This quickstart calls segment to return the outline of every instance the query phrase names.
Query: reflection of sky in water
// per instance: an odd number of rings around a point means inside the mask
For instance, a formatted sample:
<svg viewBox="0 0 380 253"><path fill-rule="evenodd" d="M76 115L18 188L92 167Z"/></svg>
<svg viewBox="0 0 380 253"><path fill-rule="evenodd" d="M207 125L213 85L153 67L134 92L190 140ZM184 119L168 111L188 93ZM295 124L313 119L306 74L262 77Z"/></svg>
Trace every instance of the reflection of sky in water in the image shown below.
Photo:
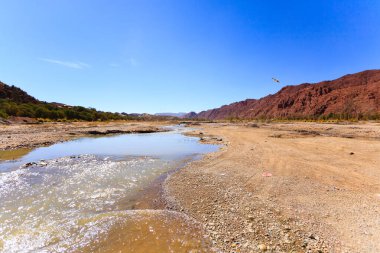
<svg viewBox="0 0 380 253"><path fill-rule="evenodd" d="M113 229L117 220L118 211L129 209L137 193L156 178L164 173L177 167L183 158L189 158L195 155L217 150L218 146L198 143L198 138L184 136L179 133L180 129L174 129L171 133L133 134L91 138L84 138L35 149L18 160L0 163L0 252L34 252L38 250L45 252L75 252L106 234ZM37 165L22 168L18 166L26 163L41 160L47 160L43 166ZM103 220L106 214L109 220Z"/></svg>
<svg viewBox="0 0 380 253"><path fill-rule="evenodd" d="M0 171L8 170L19 166L26 163L35 161L53 159L66 156L88 154L114 156L151 156L166 159L180 159L190 155L199 154L210 152L217 150L218 146L198 143L198 138L192 137L188 137L178 133L168 132L170 133L135 134L118 135L116 136L91 138L83 138L76 140L55 144L51 146L38 148L32 151L17 161L13 161L0 163Z"/></svg>

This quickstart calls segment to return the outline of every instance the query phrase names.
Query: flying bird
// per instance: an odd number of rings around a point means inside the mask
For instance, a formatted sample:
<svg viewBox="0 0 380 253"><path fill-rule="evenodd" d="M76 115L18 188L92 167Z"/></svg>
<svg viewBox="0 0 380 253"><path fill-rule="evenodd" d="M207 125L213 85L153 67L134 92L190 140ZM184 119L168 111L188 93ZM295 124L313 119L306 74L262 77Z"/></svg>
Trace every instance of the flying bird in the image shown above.
<svg viewBox="0 0 380 253"><path fill-rule="evenodd" d="M272 77L272 80L275 82L279 83L281 82L277 79Z"/></svg>

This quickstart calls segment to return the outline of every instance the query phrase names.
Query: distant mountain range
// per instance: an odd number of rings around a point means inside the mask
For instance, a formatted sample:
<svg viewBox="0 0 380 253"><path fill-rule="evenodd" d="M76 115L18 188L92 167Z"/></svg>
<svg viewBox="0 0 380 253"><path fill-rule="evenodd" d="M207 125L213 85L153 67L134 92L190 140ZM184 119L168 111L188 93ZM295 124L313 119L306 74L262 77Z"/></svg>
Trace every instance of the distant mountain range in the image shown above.
<svg viewBox="0 0 380 253"><path fill-rule="evenodd" d="M247 99L243 101L237 102L214 109L186 115L187 118L215 120L224 119L248 119L281 118L289 119L306 118L345 118L380 119L380 70L368 70L359 73L346 75L333 81L325 81L313 84L309 83L283 87L280 91L275 94L264 97L260 99Z"/></svg>
<svg viewBox="0 0 380 253"><path fill-rule="evenodd" d="M153 115L159 116L163 116L174 117L182 118L188 113L181 112L177 113L157 113Z"/></svg>

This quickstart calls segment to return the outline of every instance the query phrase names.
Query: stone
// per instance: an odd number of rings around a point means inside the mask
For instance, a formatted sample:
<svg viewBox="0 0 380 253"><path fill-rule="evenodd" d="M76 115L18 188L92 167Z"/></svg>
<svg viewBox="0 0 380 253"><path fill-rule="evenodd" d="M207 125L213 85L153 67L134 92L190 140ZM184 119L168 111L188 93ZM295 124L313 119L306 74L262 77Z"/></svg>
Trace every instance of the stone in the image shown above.
<svg viewBox="0 0 380 253"><path fill-rule="evenodd" d="M267 247L265 244L261 244L257 246L259 250L264 252L267 251L268 248Z"/></svg>
<svg viewBox="0 0 380 253"><path fill-rule="evenodd" d="M36 165L36 163L34 162L30 162L28 163L27 163L22 167L27 168L31 166Z"/></svg>
<svg viewBox="0 0 380 253"><path fill-rule="evenodd" d="M318 236L317 236L313 234L309 234L308 238L309 238L313 240L318 240L319 239Z"/></svg>

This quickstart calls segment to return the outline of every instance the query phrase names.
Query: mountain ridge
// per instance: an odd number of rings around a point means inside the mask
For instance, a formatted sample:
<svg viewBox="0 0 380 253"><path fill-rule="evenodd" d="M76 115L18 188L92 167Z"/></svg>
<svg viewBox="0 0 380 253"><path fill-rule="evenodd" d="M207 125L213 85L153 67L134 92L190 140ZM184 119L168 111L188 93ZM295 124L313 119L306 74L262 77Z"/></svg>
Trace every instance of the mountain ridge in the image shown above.
<svg viewBox="0 0 380 253"><path fill-rule="evenodd" d="M291 85L281 88L277 93L268 95L259 99L248 99L201 112L191 117L195 119L206 119L211 120L230 119L234 118L241 119L282 118L342 118L348 118L379 117L380 111L380 70L368 70L357 73L348 74L336 79L314 83L304 83L297 85Z"/></svg>

